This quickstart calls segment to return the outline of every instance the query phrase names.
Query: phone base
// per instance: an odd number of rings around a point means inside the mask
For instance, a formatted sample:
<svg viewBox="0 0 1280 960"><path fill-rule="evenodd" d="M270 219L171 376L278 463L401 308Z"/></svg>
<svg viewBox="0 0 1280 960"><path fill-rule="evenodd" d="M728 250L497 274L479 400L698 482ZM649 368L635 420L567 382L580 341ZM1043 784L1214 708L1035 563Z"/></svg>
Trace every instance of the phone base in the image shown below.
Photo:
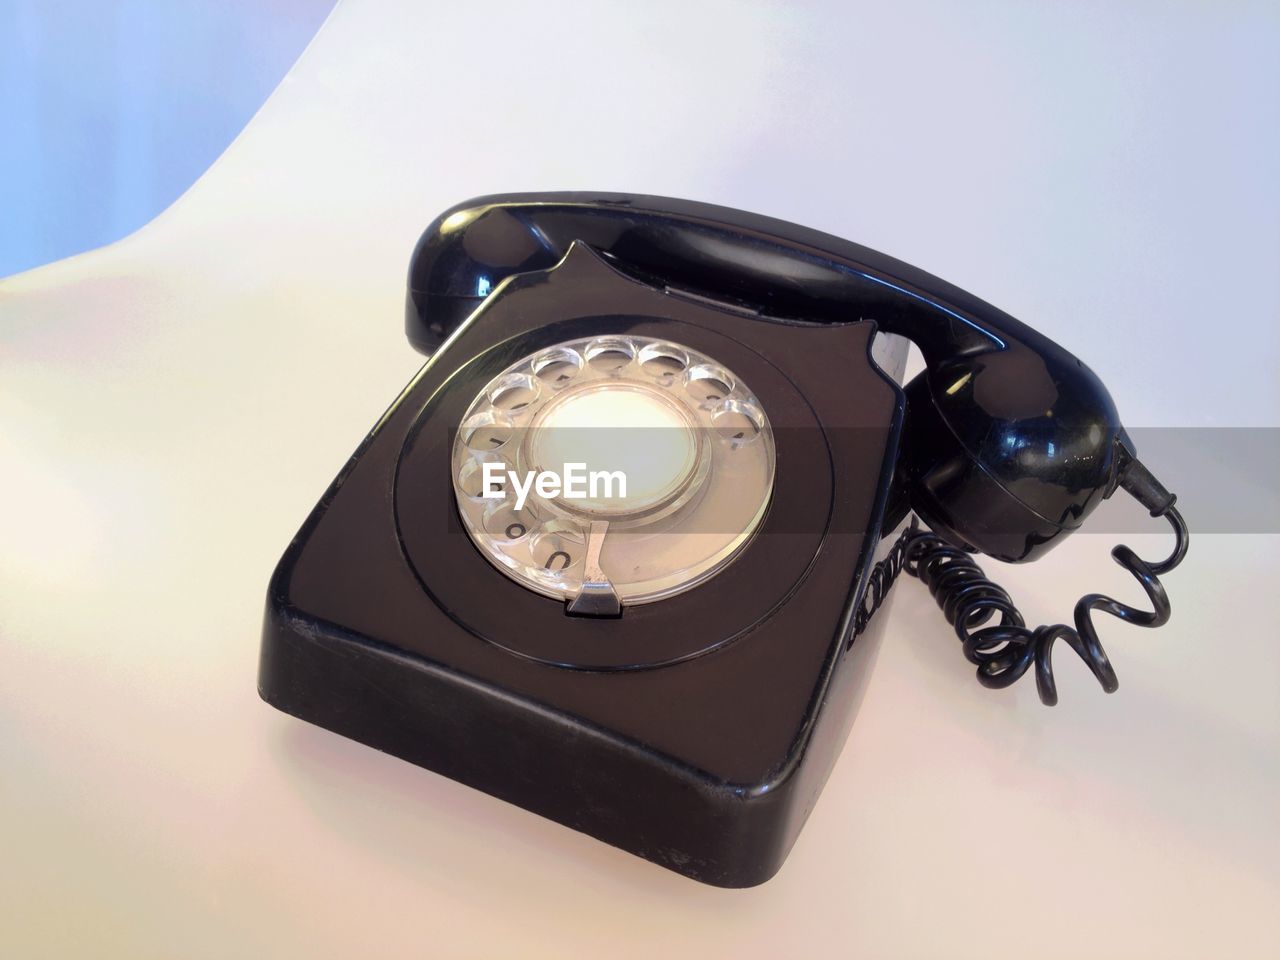
<svg viewBox="0 0 1280 960"><path fill-rule="evenodd" d="M855 715L878 651L886 616L876 616L841 661L824 705L814 710L812 736L802 759L775 776L752 783L727 782L561 712L468 676L308 618L284 605L271 605L261 651L259 690L263 699L284 712L490 794L703 883L734 888L755 886L771 878L783 864L827 777Z"/></svg>
<svg viewBox="0 0 1280 960"><path fill-rule="evenodd" d="M592 251L576 246L555 270L513 278L462 326L388 410L314 510L279 562L269 589L258 684L263 699L288 713L455 779L700 881L724 887L755 886L777 872L812 809L851 723L875 657L883 615L855 638L856 614L872 563L892 542L881 531L901 519L891 484L904 408L897 378L906 344L884 337L873 364L871 323L797 327L659 290L619 274ZM617 618L566 616L564 603L536 593L493 569L459 521L451 467L452 442L472 397L513 360L579 336L662 337L713 357L751 383L774 426L779 466L771 500L759 530L729 565L694 588L662 600L625 607Z"/></svg>

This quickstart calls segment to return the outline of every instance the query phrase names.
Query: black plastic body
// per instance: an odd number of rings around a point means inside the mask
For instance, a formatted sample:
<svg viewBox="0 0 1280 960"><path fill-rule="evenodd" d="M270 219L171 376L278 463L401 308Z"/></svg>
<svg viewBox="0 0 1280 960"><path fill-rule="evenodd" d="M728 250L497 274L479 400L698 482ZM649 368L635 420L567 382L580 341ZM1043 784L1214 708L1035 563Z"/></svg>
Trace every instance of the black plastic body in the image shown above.
<svg viewBox="0 0 1280 960"><path fill-rule="evenodd" d="M870 359L874 324L795 326L660 289L621 273L585 244L575 244L552 269L521 273L458 328L382 418L331 487L281 559L269 589L259 683L262 697L280 709L490 793L703 882L736 888L761 883L779 869L814 804L853 720L878 642L883 612L855 639L855 614L882 536L905 409L904 393ZM449 439L457 425L455 408L514 357L575 336L625 331L662 336L714 354L751 383L779 434L778 482L762 530L724 571L681 597L625 609L621 620L566 617L563 605L532 593L489 568L458 523L449 484ZM891 337L890 363L900 364L906 344Z"/></svg>
<svg viewBox="0 0 1280 960"><path fill-rule="evenodd" d="M760 883L779 869L815 802L856 711L885 617L880 589L864 610L863 595L884 538L911 508L952 544L1011 561L1034 559L1071 531L1123 481L1156 510L1173 498L1139 473L1110 397L1094 374L1070 353L987 303L909 265L832 236L741 211L658 197L573 193L486 197L447 210L423 235L411 263L406 329L415 346L434 355L349 461L281 559L269 589L259 682L262 696L278 708L505 799L706 883L738 887ZM457 521L448 454L462 411L481 386L516 359L559 341L619 333L662 337L715 357L751 384L776 432L777 470L772 499L759 532L726 568L684 595L625 609L620 618L568 617L562 605L525 589L488 566ZM920 346L927 369L903 391L882 368L900 369L906 340Z"/></svg>
<svg viewBox="0 0 1280 960"><path fill-rule="evenodd" d="M507 277L554 266L575 241L591 246L617 268L650 284L671 287L797 323L848 323L866 319L919 345L928 368L909 392L912 445L901 465L912 506L933 529L959 545L1010 562L1034 559L1075 528L1117 485L1125 452L1133 452L1110 396L1094 373L1060 346L986 302L915 267L849 241L786 222L738 210L671 198L599 193L508 194L478 198L445 211L424 233L411 263L406 321L408 338L420 349L430 352Z"/></svg>

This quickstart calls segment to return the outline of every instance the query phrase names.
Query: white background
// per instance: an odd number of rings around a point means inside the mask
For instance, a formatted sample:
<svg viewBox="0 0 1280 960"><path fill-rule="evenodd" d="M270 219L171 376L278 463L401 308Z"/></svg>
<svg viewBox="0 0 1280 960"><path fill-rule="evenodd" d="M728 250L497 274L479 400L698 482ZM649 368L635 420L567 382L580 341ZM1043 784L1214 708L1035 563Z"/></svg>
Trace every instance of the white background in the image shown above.
<svg viewBox="0 0 1280 960"><path fill-rule="evenodd" d="M333 0L57 0L1 0L0 5L0 106L4 129L0 141L0 277L113 241L139 228L177 198L215 160L273 90L333 6Z"/></svg>
<svg viewBox="0 0 1280 960"><path fill-rule="evenodd" d="M1058 657L1062 705L1042 709L1030 684L999 694L980 689L922 588L903 582L865 706L824 795L781 874L750 892L708 889L478 793L271 711L255 695L256 650L266 581L279 553L348 454L420 364L401 336L404 270L417 233L440 209L476 193L596 188L684 196L751 209L846 236L926 268L1005 308L1081 355L1109 385L1131 426L1276 426L1280 229L1277 12L1261 4L426 4L345 1L246 132L175 206L123 243L0 282L0 848L0 947L13 956L720 955L1272 957L1280 950L1280 659L1273 618L1280 547L1277 536L1198 536L1188 562L1168 579L1175 619L1159 633L1103 626L1122 690L1107 698L1066 654ZM1081 534L1032 567L999 570L1032 620L1062 619L1081 592L1137 593L1105 555L1114 538ZM1140 554L1163 553L1164 536L1131 537Z"/></svg>

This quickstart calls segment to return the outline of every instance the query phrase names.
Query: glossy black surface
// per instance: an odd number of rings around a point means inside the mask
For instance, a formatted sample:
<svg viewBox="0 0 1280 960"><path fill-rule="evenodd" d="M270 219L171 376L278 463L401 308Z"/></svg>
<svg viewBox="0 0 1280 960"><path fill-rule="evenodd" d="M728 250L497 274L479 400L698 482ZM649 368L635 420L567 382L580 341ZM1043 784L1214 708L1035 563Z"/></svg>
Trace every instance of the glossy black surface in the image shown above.
<svg viewBox="0 0 1280 960"><path fill-rule="evenodd" d="M1035 558L1076 527L1117 484L1127 442L1111 397L1096 376L1074 356L1016 319L945 281L868 248L794 224L741 211L671 198L595 193L510 194L479 198L447 210L422 236L411 262L406 323L410 340L421 349L431 350L509 276L553 266L576 240L607 256L615 267L647 282L734 303L774 318L799 323L848 323L872 319L881 330L906 336L920 347L928 368L911 390L909 434L915 439L901 465L912 505L937 532L962 545L1010 562Z"/></svg>
<svg viewBox="0 0 1280 960"><path fill-rule="evenodd" d="M283 557L270 585L259 681L261 696L280 709L461 781L709 884L744 887L765 881L780 867L816 800L860 702L884 617L853 640L854 616L877 548L888 548L880 533L905 403L902 392L868 361L871 324L793 327L664 292L620 273L587 246L577 245L551 270L521 274L462 326L388 411L331 487ZM620 620L565 616L563 604L530 592L489 567L457 520L450 483L450 440L476 385L530 350L591 330L669 333L696 348L711 351L748 379L782 438L774 496L762 530L724 570L685 595L625 609Z"/></svg>

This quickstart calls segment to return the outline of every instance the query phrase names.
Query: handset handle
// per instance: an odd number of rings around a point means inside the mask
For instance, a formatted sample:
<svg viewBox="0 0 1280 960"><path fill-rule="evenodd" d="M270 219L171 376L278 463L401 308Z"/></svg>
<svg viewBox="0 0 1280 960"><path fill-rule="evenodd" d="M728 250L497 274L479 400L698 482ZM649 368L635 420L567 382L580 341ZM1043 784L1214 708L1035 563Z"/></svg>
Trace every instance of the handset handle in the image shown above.
<svg viewBox="0 0 1280 960"><path fill-rule="evenodd" d="M1032 559L1078 525L1118 484L1133 452L1108 391L1086 366L1057 344L982 300L915 267L855 243L777 219L703 203L643 195L567 192L485 196L451 207L427 228L414 251L409 278L407 333L415 347L431 352L509 275L553 268L577 240L600 252L617 269L643 281L746 307L778 322L815 323L875 322L881 330L909 338L922 350L927 370L907 387L908 423L900 468L910 486L911 505L933 529L959 545L1008 560Z"/></svg>
<svg viewBox="0 0 1280 960"><path fill-rule="evenodd" d="M906 263L850 241L781 220L720 206L672 198L612 193L560 192L494 195L472 199L447 210L427 228L414 251L409 280L406 332L418 348L432 350L508 275L552 268L577 240L614 259L617 268L643 279L749 307L775 319L809 322L845 322L874 318L883 329L909 325L927 359L998 347L1010 337L1048 341L1013 318L963 290ZM925 331L917 325L930 316L941 322Z"/></svg>

